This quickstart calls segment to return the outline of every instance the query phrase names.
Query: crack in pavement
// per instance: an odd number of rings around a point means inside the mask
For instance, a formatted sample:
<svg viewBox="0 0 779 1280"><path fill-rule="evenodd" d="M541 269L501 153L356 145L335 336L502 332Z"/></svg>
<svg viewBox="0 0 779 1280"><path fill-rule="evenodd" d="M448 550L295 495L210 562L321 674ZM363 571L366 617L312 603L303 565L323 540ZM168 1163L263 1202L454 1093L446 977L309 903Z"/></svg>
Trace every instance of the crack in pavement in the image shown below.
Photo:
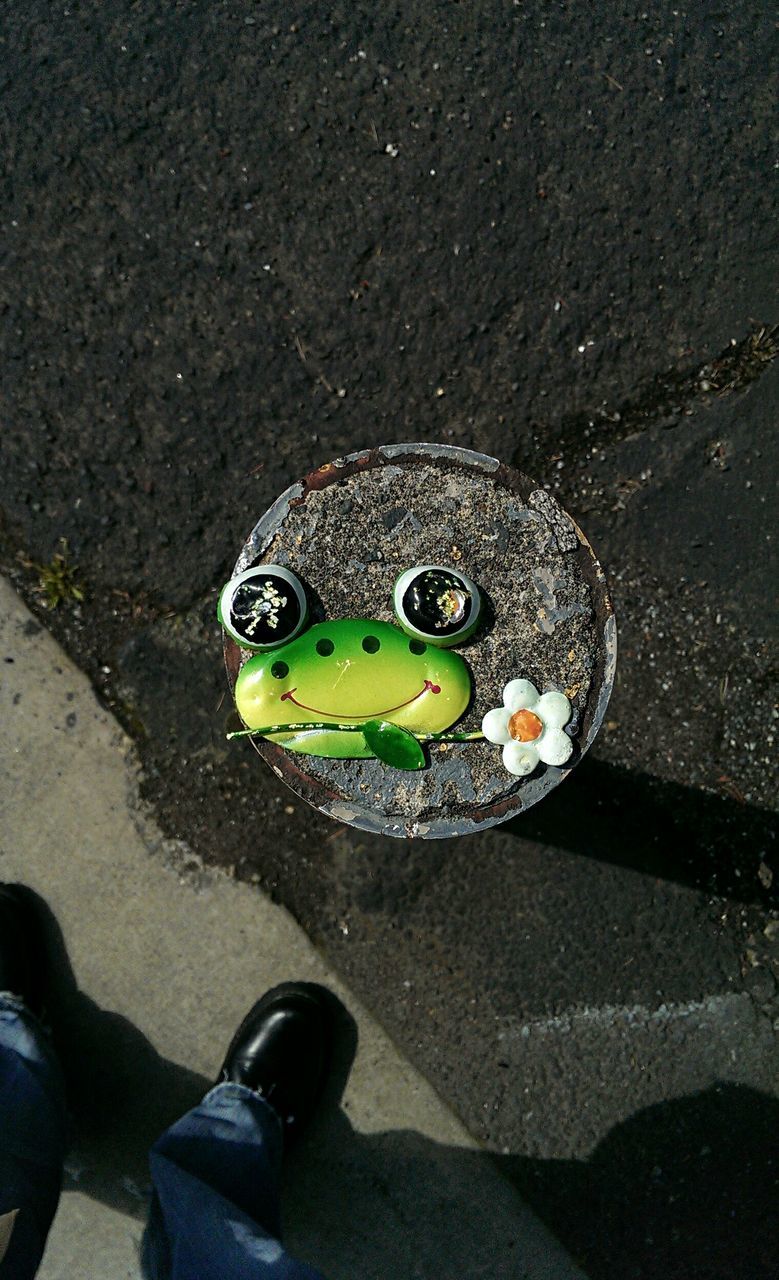
<svg viewBox="0 0 779 1280"><path fill-rule="evenodd" d="M675 427L698 408L707 408L723 398L742 391L766 373L779 353L779 326L762 325L750 330L740 341L734 340L718 357L686 370L672 368L654 378L618 409L599 408L562 417L555 425L534 425L528 439L515 450L512 461L521 470L533 475L548 472L550 462L559 462L563 458L571 465L584 463L594 446L608 448L655 426Z"/></svg>

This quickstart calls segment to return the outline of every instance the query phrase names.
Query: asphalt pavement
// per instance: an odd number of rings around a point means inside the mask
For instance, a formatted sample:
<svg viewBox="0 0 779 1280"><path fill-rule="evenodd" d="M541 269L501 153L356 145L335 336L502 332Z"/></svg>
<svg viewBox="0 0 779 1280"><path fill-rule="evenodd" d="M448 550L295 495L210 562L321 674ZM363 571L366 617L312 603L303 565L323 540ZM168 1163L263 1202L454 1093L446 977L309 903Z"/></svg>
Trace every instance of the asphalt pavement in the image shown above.
<svg viewBox="0 0 779 1280"><path fill-rule="evenodd" d="M767 1139L776 1118L777 927L775 918L776 562L776 313L770 141L772 13L766 4L624 7L521 4L355 6L208 4L143 9L116 1L57 12L35 2L6 26L1 107L5 145L0 282L3 300L2 563L35 612L68 649L139 746L143 791L165 832L281 902L598 1280L762 1280L776 1174ZM261 768L247 744L224 742L232 721L221 669L214 600L250 527L281 489L316 465L365 445L425 439L471 447L517 464L553 490L580 523L607 569L621 637L616 691L599 742L567 783L521 821L462 841L410 844L370 837L320 819Z"/></svg>

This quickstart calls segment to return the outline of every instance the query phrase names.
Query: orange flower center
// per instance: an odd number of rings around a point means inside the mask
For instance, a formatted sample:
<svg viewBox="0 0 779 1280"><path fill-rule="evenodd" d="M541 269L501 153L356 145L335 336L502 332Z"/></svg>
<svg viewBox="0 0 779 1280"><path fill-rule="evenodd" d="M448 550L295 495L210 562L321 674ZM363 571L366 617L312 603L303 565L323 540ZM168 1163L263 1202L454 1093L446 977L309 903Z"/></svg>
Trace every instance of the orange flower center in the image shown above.
<svg viewBox="0 0 779 1280"><path fill-rule="evenodd" d="M508 721L508 729L512 739L522 742L532 742L539 738L543 731L543 724L540 718L529 709L521 709L513 714Z"/></svg>

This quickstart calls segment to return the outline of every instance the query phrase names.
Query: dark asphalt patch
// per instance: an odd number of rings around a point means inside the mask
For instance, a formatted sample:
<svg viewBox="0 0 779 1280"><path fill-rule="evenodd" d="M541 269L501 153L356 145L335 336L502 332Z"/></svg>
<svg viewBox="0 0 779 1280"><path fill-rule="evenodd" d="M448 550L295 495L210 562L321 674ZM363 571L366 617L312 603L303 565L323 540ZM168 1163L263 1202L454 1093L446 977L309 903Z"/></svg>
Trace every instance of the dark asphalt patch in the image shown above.
<svg viewBox="0 0 779 1280"><path fill-rule="evenodd" d="M765 1156L767 1032L779 1011L768 976L778 957L760 901L770 890L776 659L769 612L775 601L772 371L722 400L713 386L679 405L651 400L660 381L700 371L773 320L769 48L774 15L760 2L697 13L665 4L629 13L604 6L351 6L285 5L283 17L216 4L163 10L115 2L56 15L36 0L6 28L3 93L1 513L4 564L140 741L147 791L168 831L223 862L285 902L469 1124L504 1157L530 1197L598 1277L758 1279L765 1271L760 1229L772 1175ZM224 742L232 721L221 670L214 598L258 512L311 466L369 444L413 439L459 444L509 460L520 452L582 523L608 570L620 627L621 665L607 724L587 768L537 811L539 827L424 848L362 838L315 817L260 768L249 746ZM42 610L37 565L52 566L64 539L85 598ZM586 1054L562 1052L586 1033L549 1021L586 1008L601 1011ZM617 439L602 412L631 407L639 414L628 437ZM561 1052L527 1052L521 1029L539 1023Z"/></svg>

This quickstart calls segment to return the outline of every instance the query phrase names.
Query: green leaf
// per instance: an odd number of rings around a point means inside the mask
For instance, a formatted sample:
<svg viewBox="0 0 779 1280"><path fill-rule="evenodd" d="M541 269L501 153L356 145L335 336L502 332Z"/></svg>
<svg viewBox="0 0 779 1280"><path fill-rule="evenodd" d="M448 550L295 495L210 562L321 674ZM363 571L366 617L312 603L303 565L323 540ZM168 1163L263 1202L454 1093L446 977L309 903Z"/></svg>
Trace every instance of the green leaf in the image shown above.
<svg viewBox="0 0 779 1280"><path fill-rule="evenodd" d="M398 769L408 771L420 770L426 763L423 751L416 737L409 731L386 721L374 720L364 724L362 730L366 743L377 758Z"/></svg>

